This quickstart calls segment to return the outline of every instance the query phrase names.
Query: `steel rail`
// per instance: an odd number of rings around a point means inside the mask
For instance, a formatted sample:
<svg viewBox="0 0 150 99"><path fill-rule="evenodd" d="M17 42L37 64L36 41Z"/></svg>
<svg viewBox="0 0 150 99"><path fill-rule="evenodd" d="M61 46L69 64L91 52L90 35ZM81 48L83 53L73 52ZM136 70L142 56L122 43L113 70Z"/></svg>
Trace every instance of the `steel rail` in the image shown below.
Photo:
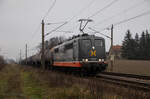
<svg viewBox="0 0 150 99"><path fill-rule="evenodd" d="M150 92L150 81L149 76L144 76L138 75L128 74L118 73L108 72L104 72L96 76L96 78L105 82L118 85L131 88L138 89L146 92Z"/></svg>
<svg viewBox="0 0 150 99"><path fill-rule="evenodd" d="M109 75L116 76L125 77L134 78L146 80L150 80L150 76L139 75L133 74L123 73L109 72L102 72L99 74Z"/></svg>

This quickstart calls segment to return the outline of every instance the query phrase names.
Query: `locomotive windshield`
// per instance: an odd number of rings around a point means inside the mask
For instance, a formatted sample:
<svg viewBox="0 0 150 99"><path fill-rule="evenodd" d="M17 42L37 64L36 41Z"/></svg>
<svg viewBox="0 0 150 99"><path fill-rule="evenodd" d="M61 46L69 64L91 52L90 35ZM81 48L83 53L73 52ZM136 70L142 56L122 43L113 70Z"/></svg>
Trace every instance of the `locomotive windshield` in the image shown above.
<svg viewBox="0 0 150 99"><path fill-rule="evenodd" d="M91 46L91 40L90 40L86 39L88 40L83 40L82 43L85 48L90 48Z"/></svg>
<svg viewBox="0 0 150 99"><path fill-rule="evenodd" d="M98 39L96 39L95 42L95 46L99 46L102 47L103 45L103 44L102 40Z"/></svg>

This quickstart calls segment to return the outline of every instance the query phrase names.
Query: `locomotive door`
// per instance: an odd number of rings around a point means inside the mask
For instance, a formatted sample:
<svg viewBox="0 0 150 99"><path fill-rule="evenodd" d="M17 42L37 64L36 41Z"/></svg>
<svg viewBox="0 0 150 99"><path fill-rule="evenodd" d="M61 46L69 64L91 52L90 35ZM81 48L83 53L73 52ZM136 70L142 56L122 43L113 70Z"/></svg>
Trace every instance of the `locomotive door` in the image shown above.
<svg viewBox="0 0 150 99"><path fill-rule="evenodd" d="M95 39L95 48L97 51L97 58L103 58L105 55L105 50L104 41L101 39Z"/></svg>
<svg viewBox="0 0 150 99"><path fill-rule="evenodd" d="M90 58L91 57L89 52L90 52L92 46L92 42L91 39L83 39L81 45L81 53L80 51L82 58Z"/></svg>

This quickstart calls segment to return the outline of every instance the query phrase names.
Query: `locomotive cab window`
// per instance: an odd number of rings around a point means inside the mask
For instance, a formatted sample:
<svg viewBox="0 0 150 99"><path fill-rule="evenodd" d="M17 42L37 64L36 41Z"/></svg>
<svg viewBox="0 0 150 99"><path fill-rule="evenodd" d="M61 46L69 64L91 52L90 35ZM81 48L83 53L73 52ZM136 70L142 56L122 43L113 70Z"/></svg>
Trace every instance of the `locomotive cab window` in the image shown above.
<svg viewBox="0 0 150 99"><path fill-rule="evenodd" d="M96 39L95 42L95 46L99 46L102 47L103 45L103 41L99 39Z"/></svg>
<svg viewBox="0 0 150 99"><path fill-rule="evenodd" d="M88 40L83 40L82 43L85 47L90 47L91 45L91 41L87 39Z"/></svg>

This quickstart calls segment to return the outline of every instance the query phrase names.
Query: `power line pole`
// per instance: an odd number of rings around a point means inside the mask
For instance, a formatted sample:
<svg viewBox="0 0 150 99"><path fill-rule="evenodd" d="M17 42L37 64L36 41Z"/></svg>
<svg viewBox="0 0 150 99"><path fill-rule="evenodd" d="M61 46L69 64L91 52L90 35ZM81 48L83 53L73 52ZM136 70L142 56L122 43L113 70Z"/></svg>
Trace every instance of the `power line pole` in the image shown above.
<svg viewBox="0 0 150 99"><path fill-rule="evenodd" d="M114 28L112 23L111 32L111 43L110 56L111 68L110 70L113 71L113 67L114 63L113 65L114 61L113 48L113 28Z"/></svg>
<svg viewBox="0 0 150 99"><path fill-rule="evenodd" d="M111 50L113 46L113 25L112 23L111 32Z"/></svg>
<svg viewBox="0 0 150 99"><path fill-rule="evenodd" d="M27 63L27 43L26 45L25 55L26 57L26 65Z"/></svg>
<svg viewBox="0 0 150 99"><path fill-rule="evenodd" d="M20 61L19 61L21 65L21 59L22 61L21 56L21 48L20 51Z"/></svg>
<svg viewBox="0 0 150 99"><path fill-rule="evenodd" d="M45 53L44 42L44 20L42 20L42 51L41 62L43 70L45 67L45 58L44 51Z"/></svg>

